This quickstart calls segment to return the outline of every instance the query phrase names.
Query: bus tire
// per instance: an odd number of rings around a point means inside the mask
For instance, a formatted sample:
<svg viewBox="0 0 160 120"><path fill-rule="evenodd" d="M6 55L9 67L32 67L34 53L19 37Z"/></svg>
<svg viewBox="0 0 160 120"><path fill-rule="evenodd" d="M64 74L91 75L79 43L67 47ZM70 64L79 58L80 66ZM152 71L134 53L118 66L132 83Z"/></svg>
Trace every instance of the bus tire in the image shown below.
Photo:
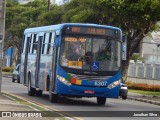
<svg viewBox="0 0 160 120"><path fill-rule="evenodd" d="M43 92L42 90L37 90L36 92L36 96L41 97Z"/></svg>
<svg viewBox="0 0 160 120"><path fill-rule="evenodd" d="M104 97L97 97L97 104L101 105L105 105L106 101L106 98Z"/></svg>
<svg viewBox="0 0 160 120"><path fill-rule="evenodd" d="M55 94L51 92L49 92L49 101L52 103L57 103L58 101L58 94Z"/></svg>
<svg viewBox="0 0 160 120"><path fill-rule="evenodd" d="M17 79L17 83L20 83L20 77L18 75Z"/></svg>
<svg viewBox="0 0 160 120"><path fill-rule="evenodd" d="M28 94L29 96L33 96L35 93L35 88L32 88L31 85L31 78L29 74L28 79Z"/></svg>
<svg viewBox="0 0 160 120"><path fill-rule="evenodd" d="M51 77L47 76L47 91L49 91L50 85L50 78Z"/></svg>
<svg viewBox="0 0 160 120"><path fill-rule="evenodd" d="M127 96L122 96L122 99L125 100L127 99Z"/></svg>
<svg viewBox="0 0 160 120"><path fill-rule="evenodd" d="M15 80L16 79L12 78L12 82L15 82Z"/></svg>

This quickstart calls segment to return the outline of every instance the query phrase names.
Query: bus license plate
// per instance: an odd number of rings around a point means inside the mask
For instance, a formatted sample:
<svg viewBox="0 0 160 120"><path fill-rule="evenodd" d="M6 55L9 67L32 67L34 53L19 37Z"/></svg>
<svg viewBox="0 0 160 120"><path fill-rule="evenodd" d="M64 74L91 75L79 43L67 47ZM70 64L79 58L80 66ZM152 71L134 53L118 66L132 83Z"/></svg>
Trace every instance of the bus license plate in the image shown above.
<svg viewBox="0 0 160 120"><path fill-rule="evenodd" d="M84 93L89 94L95 94L95 91L91 90L85 90Z"/></svg>

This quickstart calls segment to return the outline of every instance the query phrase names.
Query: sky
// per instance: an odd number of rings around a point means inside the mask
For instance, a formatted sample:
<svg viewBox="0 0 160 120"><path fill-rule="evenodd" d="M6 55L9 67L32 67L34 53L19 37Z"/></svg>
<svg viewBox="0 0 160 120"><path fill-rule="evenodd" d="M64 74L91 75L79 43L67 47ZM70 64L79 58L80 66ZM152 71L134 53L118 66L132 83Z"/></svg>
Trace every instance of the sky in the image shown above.
<svg viewBox="0 0 160 120"><path fill-rule="evenodd" d="M70 0L55 0L56 4L60 5L61 4L64 2L65 2Z"/></svg>

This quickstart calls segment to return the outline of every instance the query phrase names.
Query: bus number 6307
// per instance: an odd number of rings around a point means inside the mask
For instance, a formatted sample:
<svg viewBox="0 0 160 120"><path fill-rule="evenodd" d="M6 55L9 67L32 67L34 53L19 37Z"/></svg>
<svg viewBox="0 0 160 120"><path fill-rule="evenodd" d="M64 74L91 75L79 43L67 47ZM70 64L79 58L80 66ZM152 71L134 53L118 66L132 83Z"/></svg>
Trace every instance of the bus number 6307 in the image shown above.
<svg viewBox="0 0 160 120"><path fill-rule="evenodd" d="M95 81L95 86L107 86L107 81Z"/></svg>

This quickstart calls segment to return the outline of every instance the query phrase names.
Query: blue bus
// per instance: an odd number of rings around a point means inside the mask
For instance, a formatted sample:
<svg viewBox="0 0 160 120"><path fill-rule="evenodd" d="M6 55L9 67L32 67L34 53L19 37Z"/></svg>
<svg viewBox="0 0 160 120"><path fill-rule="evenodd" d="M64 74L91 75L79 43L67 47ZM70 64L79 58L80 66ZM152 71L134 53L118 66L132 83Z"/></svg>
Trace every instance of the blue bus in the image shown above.
<svg viewBox="0 0 160 120"><path fill-rule="evenodd" d="M121 68L122 56L125 56L125 51L122 49L125 48L125 44L123 41L122 32L120 28L109 26L94 24L70 23L61 24L46 26L30 28L25 29L23 39L22 45L20 79L22 84L28 86L28 95L32 96L34 95L41 96L43 91L49 91L49 98L50 102L56 103L61 98L58 96L77 97L96 97L98 105L104 105L106 101L106 98L118 98L119 94L121 75Z"/></svg>

